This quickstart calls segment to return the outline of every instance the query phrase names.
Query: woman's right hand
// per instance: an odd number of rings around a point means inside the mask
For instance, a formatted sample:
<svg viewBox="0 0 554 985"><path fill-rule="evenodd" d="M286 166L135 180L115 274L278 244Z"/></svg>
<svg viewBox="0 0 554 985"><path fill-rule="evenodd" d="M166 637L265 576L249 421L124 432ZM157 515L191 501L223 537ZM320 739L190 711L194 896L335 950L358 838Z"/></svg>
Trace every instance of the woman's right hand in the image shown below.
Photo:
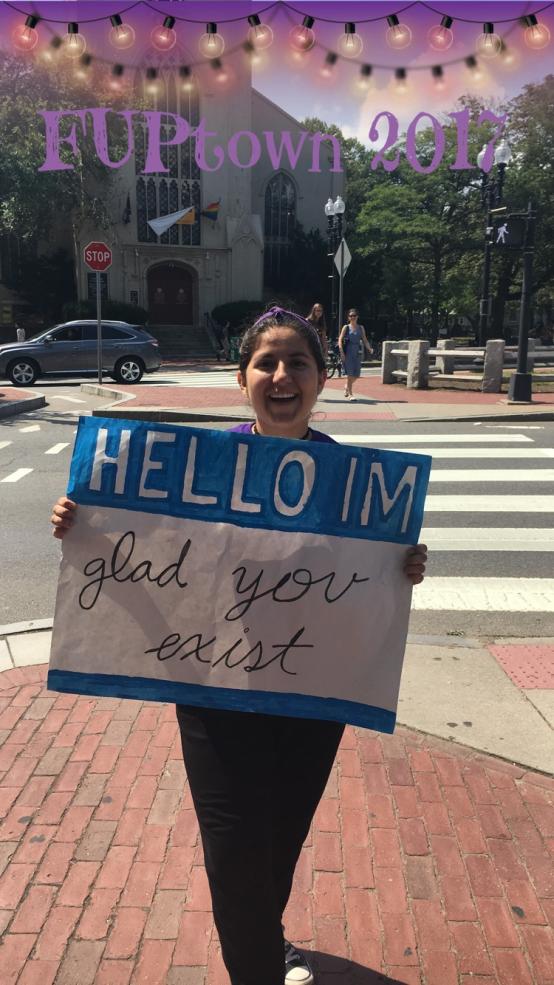
<svg viewBox="0 0 554 985"><path fill-rule="evenodd" d="M77 504L65 496L61 496L54 505L50 520L54 527L53 536L58 539L62 539L66 534L74 523Z"/></svg>

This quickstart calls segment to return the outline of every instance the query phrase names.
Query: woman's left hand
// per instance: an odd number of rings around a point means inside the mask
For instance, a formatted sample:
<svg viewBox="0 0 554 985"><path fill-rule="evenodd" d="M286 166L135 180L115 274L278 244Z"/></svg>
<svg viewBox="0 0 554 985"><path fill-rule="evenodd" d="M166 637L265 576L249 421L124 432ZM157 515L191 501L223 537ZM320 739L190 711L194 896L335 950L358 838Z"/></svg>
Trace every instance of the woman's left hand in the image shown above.
<svg viewBox="0 0 554 985"><path fill-rule="evenodd" d="M413 585L419 584L424 580L425 568L427 560L427 546L423 544L419 544L408 550L404 565L404 573L409 578Z"/></svg>

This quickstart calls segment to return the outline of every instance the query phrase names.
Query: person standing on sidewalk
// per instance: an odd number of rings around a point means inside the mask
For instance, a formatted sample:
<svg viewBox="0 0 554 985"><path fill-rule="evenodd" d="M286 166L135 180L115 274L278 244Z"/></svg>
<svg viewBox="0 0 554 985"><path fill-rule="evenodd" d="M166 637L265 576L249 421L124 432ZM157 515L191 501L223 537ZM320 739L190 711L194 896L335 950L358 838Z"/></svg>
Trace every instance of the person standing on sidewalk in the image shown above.
<svg viewBox="0 0 554 985"><path fill-rule="evenodd" d="M300 852L331 771L345 725L338 722L186 706L176 706L185 765L200 829L215 921L231 985L311 985L315 978L306 957L284 938L282 922ZM332 442L333 438L310 427L310 415L326 380L325 362L318 336L311 323L292 312L274 307L245 332L240 351L238 382L253 409L255 421L233 427L232 431L298 440ZM74 521L76 504L62 496L55 505L51 519L56 537L63 538ZM427 549L420 544L408 550L403 571L414 585L423 581Z"/></svg>
<svg viewBox="0 0 554 985"><path fill-rule="evenodd" d="M344 371L347 378L345 386L345 397L350 400L356 399L353 395L353 386L356 379L360 377L362 357L361 349L363 345L371 358L373 352L367 338L364 327L358 323L358 310L351 308L348 314L349 322L342 327L339 339L339 348L344 367Z"/></svg>
<svg viewBox="0 0 554 985"><path fill-rule="evenodd" d="M328 351L328 333L325 314L323 306L320 302L315 302L307 316L307 321L311 323L315 329L318 335L325 360L327 359Z"/></svg>

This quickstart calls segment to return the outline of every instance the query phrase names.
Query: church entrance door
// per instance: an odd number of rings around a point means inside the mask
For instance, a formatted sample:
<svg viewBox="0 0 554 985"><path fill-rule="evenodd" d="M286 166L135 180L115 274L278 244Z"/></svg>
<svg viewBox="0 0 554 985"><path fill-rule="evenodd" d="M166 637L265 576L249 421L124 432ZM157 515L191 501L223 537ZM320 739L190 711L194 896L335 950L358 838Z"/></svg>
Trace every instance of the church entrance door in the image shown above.
<svg viewBox="0 0 554 985"><path fill-rule="evenodd" d="M194 276L192 272L179 264L169 262L152 267L148 272L148 297L149 319L151 324L168 325L172 324L181 326L192 325L194 321Z"/></svg>

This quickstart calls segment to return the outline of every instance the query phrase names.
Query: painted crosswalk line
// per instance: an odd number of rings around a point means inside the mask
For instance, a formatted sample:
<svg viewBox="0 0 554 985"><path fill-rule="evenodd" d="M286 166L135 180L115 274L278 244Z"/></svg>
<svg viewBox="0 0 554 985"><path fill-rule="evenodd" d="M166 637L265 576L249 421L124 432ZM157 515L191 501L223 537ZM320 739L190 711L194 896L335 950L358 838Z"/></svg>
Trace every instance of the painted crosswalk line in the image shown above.
<svg viewBox="0 0 554 985"><path fill-rule="evenodd" d="M49 454L51 455L58 454L65 448L69 447L69 443L66 442L56 444L44 452L44 454Z"/></svg>
<svg viewBox="0 0 554 985"><path fill-rule="evenodd" d="M432 468L429 482L454 482L458 483L471 482L481 482L485 483L494 482L516 483L527 482L537 483L548 482L554 482L554 469L522 469L518 470L514 469L438 469Z"/></svg>
<svg viewBox="0 0 554 985"><path fill-rule="evenodd" d="M413 453L430 455L435 459L507 459L513 461L524 459L554 458L554 448L542 448L536 446L522 448L518 447L496 448L483 447L473 448L414 448L408 449ZM395 448L395 451L409 450L400 448Z"/></svg>
<svg viewBox="0 0 554 985"><path fill-rule="evenodd" d="M4 441L0 441L0 450L4 449L12 444L12 440L8 440Z"/></svg>
<svg viewBox="0 0 554 985"><path fill-rule="evenodd" d="M529 517L534 513L554 513L554 495L444 495L431 495L426 497L425 512L443 512L464 513L493 512L498 514L510 512Z"/></svg>
<svg viewBox="0 0 554 985"><path fill-rule="evenodd" d="M26 433L35 432L41 430L41 426L37 424L32 424L18 429L19 433Z"/></svg>
<svg viewBox="0 0 554 985"><path fill-rule="evenodd" d="M14 483L20 480L33 471L33 468L21 468L0 480L0 482L5 483Z"/></svg>
<svg viewBox="0 0 554 985"><path fill-rule="evenodd" d="M554 552L554 529L542 528L526 528L492 527L488 528L468 527L423 527L420 538L432 551L497 552Z"/></svg>
<svg viewBox="0 0 554 985"><path fill-rule="evenodd" d="M554 613L554 579L523 578L435 577L426 577L424 582L413 592L412 608L416 610L456 611L539 612Z"/></svg>
<svg viewBox="0 0 554 985"><path fill-rule="evenodd" d="M389 435L383 434L345 434L335 435L336 440L340 443L355 444L374 444L380 446L418 444L447 444L513 443L520 442L531 443L534 439L524 434L450 434L446 435L436 434L400 435L402 434Z"/></svg>

